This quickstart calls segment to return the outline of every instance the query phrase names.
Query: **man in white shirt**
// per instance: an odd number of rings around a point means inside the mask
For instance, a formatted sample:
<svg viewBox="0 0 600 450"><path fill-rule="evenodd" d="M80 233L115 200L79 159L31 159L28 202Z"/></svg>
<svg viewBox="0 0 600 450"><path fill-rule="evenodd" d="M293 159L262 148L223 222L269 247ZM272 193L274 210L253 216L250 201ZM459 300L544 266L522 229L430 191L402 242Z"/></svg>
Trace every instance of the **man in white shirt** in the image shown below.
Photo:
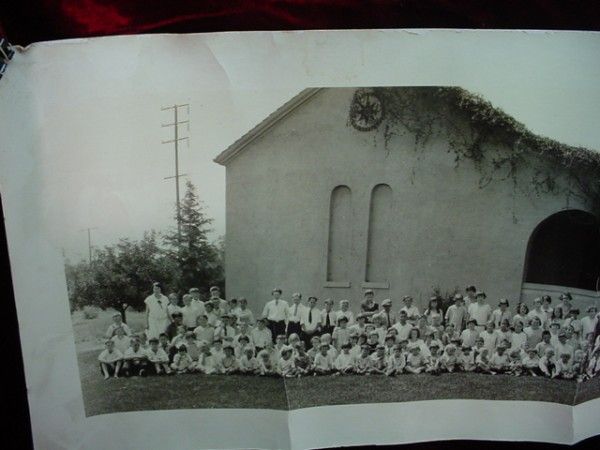
<svg viewBox="0 0 600 450"><path fill-rule="evenodd" d="M300 336L301 332L301 327L300 323L305 307L301 302L302 296L300 293L293 293L292 296L292 302L288 309L287 314L287 326L286 335L289 336L294 333Z"/></svg>
<svg viewBox="0 0 600 450"><path fill-rule="evenodd" d="M158 338L159 335L165 331L170 322L167 311L168 301L167 297L162 294L162 287L160 283L155 282L153 285L153 293L144 300L146 307L146 316L147 338Z"/></svg>
<svg viewBox="0 0 600 450"><path fill-rule="evenodd" d="M287 313L289 306L287 302L281 299L282 291L279 287L272 290L272 299L265 304L263 311L262 316L267 319L268 328L271 330L273 340L279 335L284 335L286 330Z"/></svg>
<svg viewBox="0 0 600 450"><path fill-rule="evenodd" d="M414 325L417 321L420 315L419 309L415 306L413 306L413 298L407 295L403 297L403 301L404 305L399 311L405 311L407 315L407 319L410 323Z"/></svg>
<svg viewBox="0 0 600 450"><path fill-rule="evenodd" d="M489 304L485 303L485 299L487 298L485 292L477 292L475 296L477 301L475 303L471 303L468 308L468 319L472 319L476 321L476 330L480 332L484 330L487 324L491 318L492 312L491 308Z"/></svg>
<svg viewBox="0 0 600 450"><path fill-rule="evenodd" d="M300 321L301 327L301 337L305 344L306 349L310 347L311 338L320 331L321 317L320 311L316 308L317 298L312 296L308 298L308 306L304 310Z"/></svg>
<svg viewBox="0 0 600 450"><path fill-rule="evenodd" d="M198 315L203 314L205 314L205 310L204 303L201 299L200 296L200 290L196 287L194 287L189 290L189 294L193 297L191 303L195 308L198 312Z"/></svg>
<svg viewBox="0 0 600 450"><path fill-rule="evenodd" d="M228 313L228 302L221 298L221 294L219 286L212 286L209 291L210 293L210 299L207 301L213 304L214 311L217 316Z"/></svg>
<svg viewBox="0 0 600 450"><path fill-rule="evenodd" d="M331 334L336 324L336 313L333 309L333 302L331 299L327 299L324 301L325 307L321 312L321 329L322 333Z"/></svg>
<svg viewBox="0 0 600 450"><path fill-rule="evenodd" d="M189 330L191 331L195 329L197 325L197 319L200 313L196 306L192 302L192 296L189 294L185 294L183 297L183 301L184 305L178 309L181 314L183 325Z"/></svg>

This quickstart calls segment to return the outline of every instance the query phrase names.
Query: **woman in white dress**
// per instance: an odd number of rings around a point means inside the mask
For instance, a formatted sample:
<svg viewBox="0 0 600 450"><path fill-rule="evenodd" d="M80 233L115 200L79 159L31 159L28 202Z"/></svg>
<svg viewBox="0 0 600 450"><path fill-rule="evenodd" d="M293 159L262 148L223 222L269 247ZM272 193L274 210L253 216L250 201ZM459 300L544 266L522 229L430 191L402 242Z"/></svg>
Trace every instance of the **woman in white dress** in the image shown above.
<svg viewBox="0 0 600 450"><path fill-rule="evenodd" d="M146 309L147 338L158 338L160 334L165 332L167 327L169 324L168 307L169 301L167 297L162 294L162 288L160 283L156 282L153 285L153 294L149 295L144 301Z"/></svg>

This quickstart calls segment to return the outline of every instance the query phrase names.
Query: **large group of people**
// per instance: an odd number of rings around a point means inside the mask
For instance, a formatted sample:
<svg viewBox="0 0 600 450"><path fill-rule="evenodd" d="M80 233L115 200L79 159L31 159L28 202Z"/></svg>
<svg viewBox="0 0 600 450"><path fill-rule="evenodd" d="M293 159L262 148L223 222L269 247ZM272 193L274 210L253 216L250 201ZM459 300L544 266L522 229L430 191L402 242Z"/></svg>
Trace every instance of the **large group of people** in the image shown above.
<svg viewBox="0 0 600 450"><path fill-rule="evenodd" d="M324 300L321 309L317 297L308 297L305 303L300 293L292 293L290 302L282 299L282 289L274 288L257 321L244 298L224 300L218 287L211 287L209 299L202 301L199 289L193 288L180 299L177 294L163 295L161 283L154 283L152 294L146 298L146 329L134 334L117 312L106 333L105 348L98 357L103 377L162 375L190 373L213 374L237 374L290 377L326 375L395 375L425 373L435 375L448 372L472 372L584 380L600 375L600 355L599 316L596 306L590 305L581 319L579 310L573 307L571 293L563 293L553 308L551 296L536 298L530 308L522 301L513 312L507 299L500 299L493 309L485 293L472 286L448 299L432 296L423 312L415 305L411 296L405 296L396 307L391 299L376 303L373 290L365 290L359 313L355 315L348 300L340 300L337 309L331 299Z"/></svg>

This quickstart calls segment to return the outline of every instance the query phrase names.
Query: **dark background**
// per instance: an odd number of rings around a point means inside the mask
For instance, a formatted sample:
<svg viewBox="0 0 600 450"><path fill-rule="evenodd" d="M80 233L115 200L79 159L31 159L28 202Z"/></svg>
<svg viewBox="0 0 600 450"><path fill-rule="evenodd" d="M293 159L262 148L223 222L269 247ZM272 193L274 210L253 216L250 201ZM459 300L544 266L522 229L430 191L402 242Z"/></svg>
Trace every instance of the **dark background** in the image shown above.
<svg viewBox="0 0 600 450"><path fill-rule="evenodd" d="M450 28L600 30L600 9L598 1L558 0L535 0L531 1L507 0L271 0L74 0L9 0L0 3L0 36L6 36L13 44L26 45L36 41L120 34L209 32L218 31L374 28ZM3 403L5 422L8 433L3 433L5 448L32 448L27 400L14 299L8 260L4 224L0 220L0 273L2 280L4 307L2 334L5 359L3 365L5 399ZM563 449L567 446L531 443L464 441L452 441L399 446L400 449L436 450L461 448L466 449ZM600 438L593 438L578 444L575 448L600 448Z"/></svg>

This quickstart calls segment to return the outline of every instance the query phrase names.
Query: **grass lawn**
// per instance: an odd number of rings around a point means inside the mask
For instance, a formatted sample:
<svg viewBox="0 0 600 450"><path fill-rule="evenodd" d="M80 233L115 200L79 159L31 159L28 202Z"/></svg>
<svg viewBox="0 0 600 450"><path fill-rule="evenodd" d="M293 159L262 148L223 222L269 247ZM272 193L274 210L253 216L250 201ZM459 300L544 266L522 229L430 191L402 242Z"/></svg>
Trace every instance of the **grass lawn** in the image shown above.
<svg viewBox="0 0 600 450"><path fill-rule="evenodd" d="M597 377L582 383L578 383L578 388L577 395L575 400L575 404L579 404L593 399L600 398L600 378Z"/></svg>
<svg viewBox="0 0 600 450"><path fill-rule="evenodd" d="M567 404L580 403L600 396L600 378L578 384L574 381L554 380L538 377L516 377L505 375L494 376L469 373L443 374L439 376L421 375L404 375L393 378L382 376L311 377L284 380L276 378L269 378L238 376L216 376L190 375L104 380L98 368L97 357L102 346L104 333L111 322L112 311L99 311L98 318L86 320L80 312L73 315L73 324L85 407L87 416L116 412L161 409L220 408L242 408L293 409L329 405L412 401L438 399L474 399L546 401ZM129 325L135 333L143 329L144 313L129 312L127 317Z"/></svg>

